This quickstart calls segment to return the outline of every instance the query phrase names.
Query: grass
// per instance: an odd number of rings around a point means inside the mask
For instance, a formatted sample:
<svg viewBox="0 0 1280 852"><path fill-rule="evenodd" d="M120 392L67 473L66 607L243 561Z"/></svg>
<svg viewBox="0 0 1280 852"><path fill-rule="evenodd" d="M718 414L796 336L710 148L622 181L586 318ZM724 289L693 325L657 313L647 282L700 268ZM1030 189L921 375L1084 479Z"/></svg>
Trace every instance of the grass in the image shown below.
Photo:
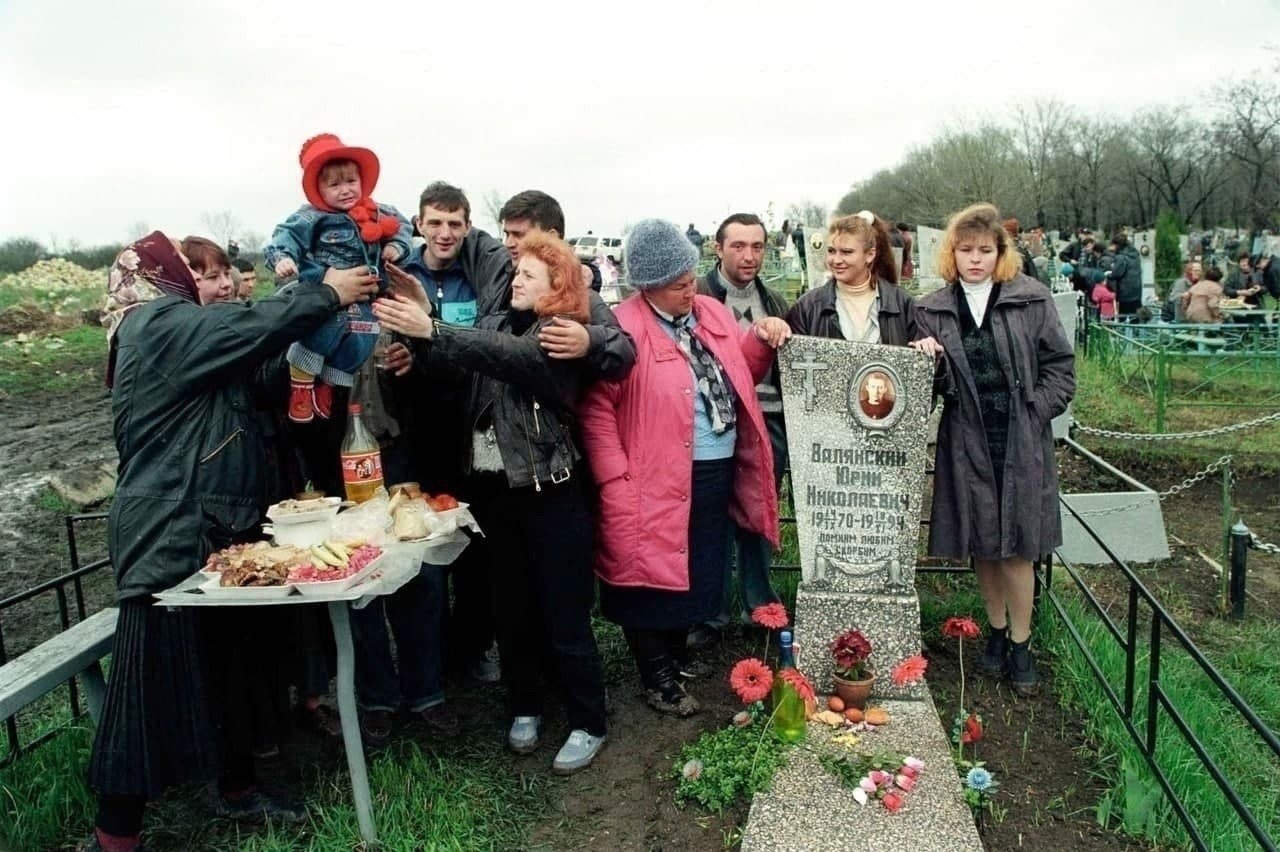
<svg viewBox="0 0 1280 852"><path fill-rule="evenodd" d="M106 329L98 326L78 326L67 331L38 336L9 335L0 340L0 392L14 396L26 395L39 390L65 390L93 385L104 368L106 353Z"/></svg>
<svg viewBox="0 0 1280 852"><path fill-rule="evenodd" d="M1155 403L1140 379L1125 379L1115 366L1081 356L1076 361L1077 391L1071 407L1077 420L1089 426L1145 434L1154 432ZM1178 461L1202 465L1227 452L1236 454L1237 467L1245 466L1267 472L1280 472L1280 423L1271 423L1264 427L1201 439L1147 442L1135 446L1134 441L1120 441L1084 436L1089 445L1113 446L1152 462ZM1216 380L1200 387L1203 366L1197 363L1195 371L1184 366L1174 371L1172 381L1174 393L1194 385L1196 402L1233 402L1275 397L1277 386L1275 375L1241 375ZM1167 408L1165 432L1195 431L1243 422L1270 413L1267 409L1174 406ZM1271 410L1280 409L1279 402Z"/></svg>
<svg viewBox="0 0 1280 852"><path fill-rule="evenodd" d="M1184 846L1188 838L1138 749L1110 705L1086 661L1055 613L1046 612L1040 632L1044 647L1055 657L1055 680L1064 705L1078 709L1089 741L1098 744L1097 771L1112 787L1097 806L1099 823L1118 822L1126 832L1165 844ZM1160 682L1174 706L1273 839L1280 836L1280 762L1179 644L1166 633L1162 644ZM1280 726L1280 661L1273 652L1280 637L1280 626L1260 619L1237 625L1207 623L1203 652L1272 730ZM1159 712L1155 757L1204 837L1217 849L1252 849L1256 844L1243 822L1176 729L1168 714ZM1057 589L1070 619L1080 632L1113 689L1123 695L1124 652L1073 590ZM1140 732L1146 727L1149 617L1140 616L1134 723Z"/></svg>

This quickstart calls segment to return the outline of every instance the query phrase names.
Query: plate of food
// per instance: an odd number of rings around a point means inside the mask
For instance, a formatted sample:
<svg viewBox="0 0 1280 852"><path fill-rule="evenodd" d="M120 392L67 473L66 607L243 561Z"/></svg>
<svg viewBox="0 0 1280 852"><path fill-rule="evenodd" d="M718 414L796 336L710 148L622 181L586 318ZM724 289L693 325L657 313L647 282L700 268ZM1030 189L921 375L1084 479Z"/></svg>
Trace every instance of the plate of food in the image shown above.
<svg viewBox="0 0 1280 852"><path fill-rule="evenodd" d="M275 526L282 526L314 522L320 519L330 519L337 514L342 501L339 497L317 497L306 499L287 499L269 507L266 514Z"/></svg>
<svg viewBox="0 0 1280 852"><path fill-rule="evenodd" d="M288 574L287 580L304 596L311 596L349 589L368 579L376 572L382 548L356 541L344 542L330 540L310 548L311 559L293 567Z"/></svg>
<svg viewBox="0 0 1280 852"><path fill-rule="evenodd" d="M219 575L227 570L238 570L246 566L257 566L282 564L287 567L309 558L306 548L274 545L266 541L259 541L250 543L233 545L213 553L208 558L201 571L207 574Z"/></svg>
<svg viewBox="0 0 1280 852"><path fill-rule="evenodd" d="M243 601L283 598L293 593L293 586L287 582L289 567L283 564L261 564L249 560L234 568L229 568L209 577L200 587L203 593L210 596Z"/></svg>

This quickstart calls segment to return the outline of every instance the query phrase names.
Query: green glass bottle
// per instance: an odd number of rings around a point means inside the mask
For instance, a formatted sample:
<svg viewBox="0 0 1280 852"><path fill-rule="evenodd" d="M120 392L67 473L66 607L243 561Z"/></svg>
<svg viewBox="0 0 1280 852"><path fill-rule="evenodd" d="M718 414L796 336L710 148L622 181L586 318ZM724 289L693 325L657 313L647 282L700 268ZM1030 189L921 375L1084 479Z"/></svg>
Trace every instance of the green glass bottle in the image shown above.
<svg viewBox="0 0 1280 852"><path fill-rule="evenodd" d="M806 721L806 710L804 701L793 686L785 681L781 674L788 669L795 669L792 645L792 635L790 631L781 631L779 636L780 648L778 671L774 679L771 696L774 709L772 726L775 737L783 742L792 743L803 741L805 735Z"/></svg>

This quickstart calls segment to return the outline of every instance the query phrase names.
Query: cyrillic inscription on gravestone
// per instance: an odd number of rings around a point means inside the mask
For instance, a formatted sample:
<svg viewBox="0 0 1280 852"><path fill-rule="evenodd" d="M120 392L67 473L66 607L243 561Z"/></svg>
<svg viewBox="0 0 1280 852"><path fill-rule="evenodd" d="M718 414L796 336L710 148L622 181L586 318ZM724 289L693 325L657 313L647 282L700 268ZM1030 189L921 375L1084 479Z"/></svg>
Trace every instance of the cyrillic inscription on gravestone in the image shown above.
<svg viewBox="0 0 1280 852"><path fill-rule="evenodd" d="M779 354L802 578L797 597L796 630L807 649L801 666L816 678L818 689L827 689L831 668L823 647L839 632L853 626L865 631L873 645L873 663L884 676L877 678L876 694L906 697L920 690L895 690L889 685L888 669L919 650L919 613L914 587L934 365L931 358L906 348L795 336Z"/></svg>

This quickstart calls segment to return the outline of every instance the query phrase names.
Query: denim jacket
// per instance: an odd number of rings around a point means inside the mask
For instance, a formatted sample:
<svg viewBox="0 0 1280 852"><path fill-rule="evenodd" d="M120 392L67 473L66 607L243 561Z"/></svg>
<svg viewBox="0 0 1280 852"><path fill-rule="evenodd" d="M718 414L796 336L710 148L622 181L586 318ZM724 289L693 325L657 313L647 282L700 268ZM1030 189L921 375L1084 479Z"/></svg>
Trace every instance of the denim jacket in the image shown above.
<svg viewBox="0 0 1280 852"><path fill-rule="evenodd" d="M299 268L300 277L320 279L327 268L344 269L368 265L381 276L381 244L367 244L360 237L358 227L347 213L323 211L311 205L304 205L274 229L271 242L264 252L267 266L273 268L284 256L293 259ZM395 217L400 226L396 234L382 243L399 247L401 260L408 257L411 250L412 227L397 209L389 205L378 204L379 213ZM306 270L314 274L304 276Z"/></svg>

